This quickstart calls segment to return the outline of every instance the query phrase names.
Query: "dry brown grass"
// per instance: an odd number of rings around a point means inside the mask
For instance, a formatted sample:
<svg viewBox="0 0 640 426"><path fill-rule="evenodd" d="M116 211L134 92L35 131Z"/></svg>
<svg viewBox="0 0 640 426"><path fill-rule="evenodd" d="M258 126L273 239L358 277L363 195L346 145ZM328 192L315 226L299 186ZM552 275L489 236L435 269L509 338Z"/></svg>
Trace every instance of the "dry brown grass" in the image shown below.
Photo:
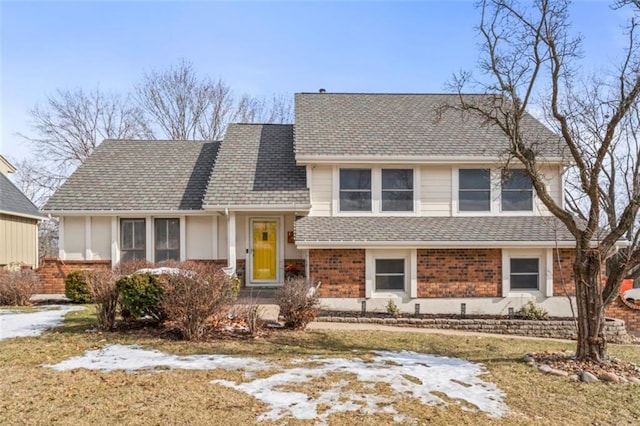
<svg viewBox="0 0 640 426"><path fill-rule="evenodd" d="M241 372L225 371L179 371L124 373L105 373L83 370L59 372L41 366L83 354L84 350L100 348L109 343L134 344L178 354L196 354L217 353L237 356L264 357L286 365L291 359L315 356L368 358L370 350L408 350L462 358L483 363L489 372L483 377L505 391L509 414L497 420L482 413L465 411L462 405L432 406L419 404L415 399L398 396L394 404L396 409L406 416L406 423L445 425L458 424L535 425L636 424L640 423L640 386L574 383L565 378L542 375L520 361L524 353L548 350L572 349L573 345L568 343L501 338L428 335L408 333L314 331L310 332L276 331L256 340L225 340L193 343L164 340L135 334L101 333L85 333L95 322L95 316L87 310L68 314L65 326L38 338L22 338L0 341L0 424L74 424L146 424L254 424L267 407L259 401L241 392L209 383L215 379L243 381ZM378 425L392 423L391 415L369 416L355 411L331 415L331 425ZM625 360L640 363L640 349L632 346L611 346L611 353ZM300 386L312 394L326 387L326 381L347 379L353 381L353 375L332 374L317 384ZM260 423L266 425L282 423L312 425L314 421L285 420ZM376 394L387 394L388 388L377 386L370 391ZM367 385L351 382L352 389L367 390Z"/></svg>

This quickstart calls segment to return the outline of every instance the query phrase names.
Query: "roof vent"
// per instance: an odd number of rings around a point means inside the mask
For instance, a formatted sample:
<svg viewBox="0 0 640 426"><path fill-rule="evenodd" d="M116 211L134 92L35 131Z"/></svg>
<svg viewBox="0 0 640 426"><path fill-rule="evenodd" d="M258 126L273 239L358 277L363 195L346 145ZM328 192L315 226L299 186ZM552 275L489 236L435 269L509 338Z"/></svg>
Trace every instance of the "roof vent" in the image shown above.
<svg viewBox="0 0 640 426"><path fill-rule="evenodd" d="M326 90L324 88L320 88L319 91L319 93L324 94L322 93L326 93Z"/></svg>

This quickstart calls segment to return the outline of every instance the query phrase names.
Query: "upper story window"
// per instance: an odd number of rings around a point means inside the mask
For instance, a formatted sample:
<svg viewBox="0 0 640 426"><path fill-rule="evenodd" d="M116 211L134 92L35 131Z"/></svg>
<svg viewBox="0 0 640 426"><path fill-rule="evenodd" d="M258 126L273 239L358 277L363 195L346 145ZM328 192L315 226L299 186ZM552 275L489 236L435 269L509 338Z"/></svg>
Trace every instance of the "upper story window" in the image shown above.
<svg viewBox="0 0 640 426"><path fill-rule="evenodd" d="M371 211L372 207L371 174L371 169L340 169L340 174L339 178L340 184L340 211Z"/></svg>
<svg viewBox="0 0 640 426"><path fill-rule="evenodd" d="M459 191L458 195L459 205L459 211L491 211L491 182L489 169L459 169Z"/></svg>
<svg viewBox="0 0 640 426"><path fill-rule="evenodd" d="M521 169L503 170L502 181L502 195L501 199L502 205L502 211L533 211L533 188L531 180L525 170Z"/></svg>
<svg viewBox="0 0 640 426"><path fill-rule="evenodd" d="M120 238L121 242L120 246L121 252L121 261L145 260L146 256L146 240L145 219L121 219L120 223L121 227L120 232Z"/></svg>
<svg viewBox="0 0 640 426"><path fill-rule="evenodd" d="M173 260L180 261L180 226L179 219L175 218L159 218L155 220L155 261Z"/></svg>
<svg viewBox="0 0 640 426"><path fill-rule="evenodd" d="M382 211L414 211L413 173L413 169L382 169L382 184L381 189Z"/></svg>

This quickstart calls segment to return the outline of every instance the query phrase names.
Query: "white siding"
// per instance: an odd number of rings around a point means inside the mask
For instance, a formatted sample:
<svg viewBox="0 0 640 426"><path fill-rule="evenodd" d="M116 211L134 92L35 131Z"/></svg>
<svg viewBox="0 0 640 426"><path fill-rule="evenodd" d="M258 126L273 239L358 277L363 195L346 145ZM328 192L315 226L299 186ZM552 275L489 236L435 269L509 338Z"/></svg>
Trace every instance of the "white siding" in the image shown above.
<svg viewBox="0 0 640 426"><path fill-rule="evenodd" d="M37 220L20 217L0 214L0 265L7 265L13 263L19 263L30 266L36 267L38 259L37 252Z"/></svg>
<svg viewBox="0 0 640 426"><path fill-rule="evenodd" d="M332 183L332 167L328 166L315 166L311 168L311 175L310 196L312 205L309 215L312 216L330 216L332 211L332 198L333 194Z"/></svg>
<svg viewBox="0 0 640 426"><path fill-rule="evenodd" d="M227 226L227 218L223 216L217 217L218 235L218 245L217 243L218 252L217 259L228 259L228 249Z"/></svg>
<svg viewBox="0 0 640 426"><path fill-rule="evenodd" d="M214 259L213 246L213 240L214 236L217 232L213 225L214 222L210 216L194 216L190 217L186 217L186 259Z"/></svg>
<svg viewBox="0 0 640 426"><path fill-rule="evenodd" d="M106 260L111 259L111 217L101 217L95 216L91 218L91 248L93 259Z"/></svg>
<svg viewBox="0 0 640 426"><path fill-rule="evenodd" d="M560 167L542 167L541 171L547 182L546 184L549 191L554 200L559 204L562 204L563 192L561 169ZM539 199L536 199L536 212L542 215L552 215L549 211Z"/></svg>
<svg viewBox="0 0 640 426"><path fill-rule="evenodd" d="M65 217L60 220L64 220L64 244L65 260L84 260L85 256L85 217Z"/></svg>
<svg viewBox="0 0 640 426"><path fill-rule="evenodd" d="M250 233L247 232L250 225L249 222L249 216L241 214L236 214L236 255L238 260L246 259L247 256L248 240Z"/></svg>
<svg viewBox="0 0 640 426"><path fill-rule="evenodd" d="M293 232L293 228L295 220L295 215L288 215L284 217L284 232L285 254L285 259L305 259L305 252L296 248L295 244L288 243L287 240L288 240L287 236L289 232Z"/></svg>
<svg viewBox="0 0 640 426"><path fill-rule="evenodd" d="M431 166L425 166L421 168L420 197L420 212L422 216L450 216L452 199L451 167Z"/></svg>

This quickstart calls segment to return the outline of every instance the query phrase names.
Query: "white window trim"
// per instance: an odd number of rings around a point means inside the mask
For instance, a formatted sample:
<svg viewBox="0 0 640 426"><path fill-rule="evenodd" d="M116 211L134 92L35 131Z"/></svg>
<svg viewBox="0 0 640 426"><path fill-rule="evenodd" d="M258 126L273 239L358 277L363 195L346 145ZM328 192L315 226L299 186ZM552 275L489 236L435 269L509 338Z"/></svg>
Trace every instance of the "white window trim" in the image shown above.
<svg viewBox="0 0 640 426"><path fill-rule="evenodd" d="M186 216L182 215L169 215L147 216L136 215L118 216L113 217L111 225L112 233L112 262L116 264L121 262L122 249L121 248L121 219L145 219L145 242L146 246L145 255L145 259L151 263L155 263L155 219L179 219L180 235L180 261L186 260ZM217 234L217 228L214 232Z"/></svg>
<svg viewBox="0 0 640 426"><path fill-rule="evenodd" d="M417 249L405 250L389 250L367 249L365 256L365 298L391 298L404 297L417 298ZM404 290L393 291L389 290L383 291L376 291L375 286L376 272L375 267L376 259L403 259L405 262L405 283Z"/></svg>
<svg viewBox="0 0 640 426"><path fill-rule="evenodd" d="M419 213L420 200L419 196L420 192L420 167L414 166L388 164L390 165L379 166L355 164L355 165L346 164L338 166L334 166L332 172L332 215L337 216L417 216ZM367 169L371 170L371 202L372 206L371 211L340 211L340 169ZM413 170L413 211L382 211L382 169L402 169Z"/></svg>
<svg viewBox="0 0 640 426"><path fill-rule="evenodd" d="M452 168L451 188L452 212L452 216L494 216L498 215L503 216L540 216L541 212L539 207L540 203L535 190L532 190L532 210L502 211L502 168L498 168L480 165L468 165ZM459 211L459 169L490 169L490 211ZM510 169L517 169L517 167L513 167Z"/></svg>
<svg viewBox="0 0 640 426"><path fill-rule="evenodd" d="M502 293L503 297L537 297L541 296L548 297L553 297L553 249L549 248L545 249L502 249ZM512 258L523 259L538 259L539 263L539 287L537 290L525 289L511 289L510 280L511 271L510 270L510 261Z"/></svg>

